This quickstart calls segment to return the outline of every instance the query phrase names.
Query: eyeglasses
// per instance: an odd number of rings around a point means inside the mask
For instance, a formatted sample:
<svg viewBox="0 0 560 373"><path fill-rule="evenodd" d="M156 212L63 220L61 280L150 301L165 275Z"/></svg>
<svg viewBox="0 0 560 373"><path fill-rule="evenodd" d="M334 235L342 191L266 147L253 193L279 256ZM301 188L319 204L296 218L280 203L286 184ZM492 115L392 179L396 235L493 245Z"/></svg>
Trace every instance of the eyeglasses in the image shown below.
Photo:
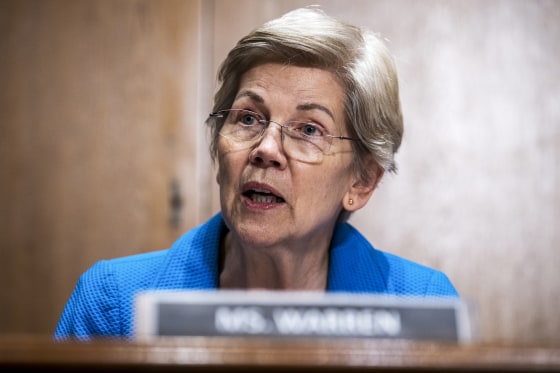
<svg viewBox="0 0 560 373"><path fill-rule="evenodd" d="M218 118L224 120L223 125L220 131L220 135L233 141L240 146L246 148L254 146L263 136L270 123L274 123L280 126L281 140L285 154L290 158L309 163L320 163L323 159L323 155L330 154L330 148L334 139L356 141L356 139L343 136L335 136L327 133L323 127L313 122L292 121L282 124L268 120L262 115L252 111L241 109L228 109L219 111L209 114L210 118Z"/></svg>

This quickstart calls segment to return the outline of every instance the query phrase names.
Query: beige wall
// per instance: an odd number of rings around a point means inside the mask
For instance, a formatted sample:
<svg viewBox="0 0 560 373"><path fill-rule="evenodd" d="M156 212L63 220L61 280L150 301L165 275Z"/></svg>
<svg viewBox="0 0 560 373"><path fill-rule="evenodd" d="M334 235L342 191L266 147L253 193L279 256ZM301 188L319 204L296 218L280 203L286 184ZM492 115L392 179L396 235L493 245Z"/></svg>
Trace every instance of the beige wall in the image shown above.
<svg viewBox="0 0 560 373"><path fill-rule="evenodd" d="M560 342L560 276L558 266L560 187L560 72L559 67L560 3L556 1L443 0L331 1L200 0L184 1L57 0L31 1L8 0L0 3L0 150L0 282L5 285L0 298L0 332L50 333L79 274L96 260L167 247L181 232L205 220L218 210L217 190L207 152L203 121L211 107L215 68L239 37L262 22L300 5L319 4L328 12L381 33L398 59L406 136L398 156L400 174L386 178L367 207L351 219L377 247L445 271L465 298L476 304L483 340L519 340L529 342ZM183 202L178 225L170 224L170 184L178 179Z"/></svg>
<svg viewBox="0 0 560 373"><path fill-rule="evenodd" d="M398 156L399 174L386 178L367 207L352 218L352 222L363 231L375 246L445 271L456 285L460 293L476 307L481 338L491 340L560 341L560 253L560 21L560 1L477 0L459 1L438 0L258 1L216 1L215 61L220 61L224 54L242 35L262 22L296 7L318 3L331 14L381 33L395 54L400 77L401 93L405 122L405 136Z"/></svg>

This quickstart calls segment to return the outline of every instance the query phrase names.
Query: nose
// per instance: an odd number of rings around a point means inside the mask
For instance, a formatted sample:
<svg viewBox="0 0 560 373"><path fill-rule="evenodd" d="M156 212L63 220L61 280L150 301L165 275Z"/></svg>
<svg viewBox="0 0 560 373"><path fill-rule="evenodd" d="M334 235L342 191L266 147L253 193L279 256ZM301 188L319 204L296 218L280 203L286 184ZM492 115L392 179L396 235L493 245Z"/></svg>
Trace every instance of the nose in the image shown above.
<svg viewBox="0 0 560 373"><path fill-rule="evenodd" d="M276 167L282 169L286 167L287 163L287 159L284 151L282 137L282 128L279 124L274 126L275 122L270 122L268 126L266 127L260 140L250 153L250 161L255 165L262 167Z"/></svg>

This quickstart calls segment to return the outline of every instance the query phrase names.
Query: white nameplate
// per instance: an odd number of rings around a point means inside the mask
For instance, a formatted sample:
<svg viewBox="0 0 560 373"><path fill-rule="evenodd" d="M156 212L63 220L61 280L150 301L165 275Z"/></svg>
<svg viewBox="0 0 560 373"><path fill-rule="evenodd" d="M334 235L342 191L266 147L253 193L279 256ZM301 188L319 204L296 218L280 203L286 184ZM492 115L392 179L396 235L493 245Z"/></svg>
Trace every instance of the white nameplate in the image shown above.
<svg viewBox="0 0 560 373"><path fill-rule="evenodd" d="M457 298L419 298L340 293L269 291L150 291L139 294L136 298L135 309L135 338L140 339L167 336L257 336L275 338L279 337L364 338L402 339L464 342L472 340L472 331L466 304Z"/></svg>

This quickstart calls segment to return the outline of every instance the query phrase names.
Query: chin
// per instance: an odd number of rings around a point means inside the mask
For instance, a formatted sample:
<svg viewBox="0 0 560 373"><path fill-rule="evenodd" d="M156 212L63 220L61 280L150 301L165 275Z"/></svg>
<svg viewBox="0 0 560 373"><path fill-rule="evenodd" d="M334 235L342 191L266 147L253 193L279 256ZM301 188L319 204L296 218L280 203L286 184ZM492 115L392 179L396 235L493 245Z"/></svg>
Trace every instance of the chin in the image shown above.
<svg viewBox="0 0 560 373"><path fill-rule="evenodd" d="M253 246L269 246L277 242L277 238L276 238L270 234L276 234L277 232L274 228L264 224L257 222L248 222L240 225L237 225L235 230L236 232L235 236L241 241L243 241L240 243Z"/></svg>

